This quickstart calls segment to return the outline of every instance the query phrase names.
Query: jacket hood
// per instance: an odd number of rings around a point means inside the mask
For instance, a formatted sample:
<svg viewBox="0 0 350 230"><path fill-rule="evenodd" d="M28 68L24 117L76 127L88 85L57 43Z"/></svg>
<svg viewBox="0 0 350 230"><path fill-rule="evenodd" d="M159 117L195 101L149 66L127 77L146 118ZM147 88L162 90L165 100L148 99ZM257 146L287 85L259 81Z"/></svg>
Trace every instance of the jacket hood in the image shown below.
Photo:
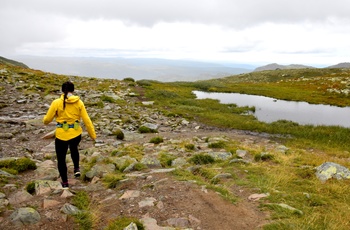
<svg viewBox="0 0 350 230"><path fill-rule="evenodd" d="M71 95L72 96L67 96L69 97L65 100L66 102L67 103L74 103L78 101L79 101L80 97L79 99L79 96ZM62 94L60 98L63 102L64 99L64 95Z"/></svg>

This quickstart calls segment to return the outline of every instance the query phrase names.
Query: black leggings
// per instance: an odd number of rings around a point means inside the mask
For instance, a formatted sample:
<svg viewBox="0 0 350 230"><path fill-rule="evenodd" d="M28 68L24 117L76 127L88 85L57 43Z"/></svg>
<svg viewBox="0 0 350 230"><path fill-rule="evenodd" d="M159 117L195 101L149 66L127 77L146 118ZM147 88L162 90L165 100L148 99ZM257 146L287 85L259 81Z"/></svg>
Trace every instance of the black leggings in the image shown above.
<svg viewBox="0 0 350 230"><path fill-rule="evenodd" d="M74 165L74 168L77 169L79 168L79 155L78 146L81 140L81 135L78 136L68 141L64 141L56 138L55 141L55 147L58 165L58 170L62 180L62 182L68 182L67 174L66 155L69 147L71 153L71 157Z"/></svg>

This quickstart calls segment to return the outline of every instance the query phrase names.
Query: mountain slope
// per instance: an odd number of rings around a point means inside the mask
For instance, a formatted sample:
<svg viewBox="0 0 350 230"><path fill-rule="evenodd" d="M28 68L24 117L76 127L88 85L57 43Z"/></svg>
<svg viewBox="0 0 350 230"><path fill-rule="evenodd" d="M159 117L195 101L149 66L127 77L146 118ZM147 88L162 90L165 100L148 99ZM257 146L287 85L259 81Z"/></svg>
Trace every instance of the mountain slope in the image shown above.
<svg viewBox="0 0 350 230"><path fill-rule="evenodd" d="M304 65L296 64L286 65L282 65L275 63L271 63L273 64L270 64L256 68L254 71L255 72L268 70L285 69L298 69L311 68L315 68L313 67Z"/></svg>
<svg viewBox="0 0 350 230"><path fill-rule="evenodd" d="M338 64L327 67L325 68L350 68L350 63L348 62L344 62L342 63L338 63Z"/></svg>
<svg viewBox="0 0 350 230"><path fill-rule="evenodd" d="M14 66L19 66L25 68L29 68L28 66L20 62L5 58L0 56L0 64L6 64Z"/></svg>

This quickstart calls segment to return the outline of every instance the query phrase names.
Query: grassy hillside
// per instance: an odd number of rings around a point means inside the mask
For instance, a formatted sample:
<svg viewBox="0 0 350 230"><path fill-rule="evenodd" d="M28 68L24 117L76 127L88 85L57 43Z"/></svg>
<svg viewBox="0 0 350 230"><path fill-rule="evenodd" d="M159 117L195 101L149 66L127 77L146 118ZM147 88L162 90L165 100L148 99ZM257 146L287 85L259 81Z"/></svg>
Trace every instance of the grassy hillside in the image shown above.
<svg viewBox="0 0 350 230"><path fill-rule="evenodd" d="M349 143L350 141L350 129L332 126L320 126L300 125L296 123L288 121L278 121L270 124L258 121L252 115L246 115L248 110L254 110L254 108L243 107L238 107L235 105L223 105L214 100L197 100L192 92L194 90L199 90L213 92L234 92L267 96L285 100L304 101L311 103L322 104L328 104L340 106L350 106L350 97L348 94L350 87L350 69L303 69L301 70L281 70L257 72L213 80L193 82L194 83L184 82L166 83L147 81L138 81L146 90L146 97L156 101L160 108L171 114L180 114L200 121L215 126L276 134L280 137L284 137L283 141L299 146L302 145L324 149L335 149L341 151L350 151Z"/></svg>
<svg viewBox="0 0 350 230"><path fill-rule="evenodd" d="M327 104L341 106L350 106L350 69L338 69L303 69L277 70L257 72L228 77L220 79L200 82L204 86L196 85L202 90L206 91L229 92L233 92L260 95L281 99L295 101L304 101L316 104Z"/></svg>
<svg viewBox="0 0 350 230"><path fill-rule="evenodd" d="M27 68L29 67L24 64L20 62L15 61L10 59L6 59L6 58L0 56L0 64L4 64L9 65L18 66L23 68Z"/></svg>

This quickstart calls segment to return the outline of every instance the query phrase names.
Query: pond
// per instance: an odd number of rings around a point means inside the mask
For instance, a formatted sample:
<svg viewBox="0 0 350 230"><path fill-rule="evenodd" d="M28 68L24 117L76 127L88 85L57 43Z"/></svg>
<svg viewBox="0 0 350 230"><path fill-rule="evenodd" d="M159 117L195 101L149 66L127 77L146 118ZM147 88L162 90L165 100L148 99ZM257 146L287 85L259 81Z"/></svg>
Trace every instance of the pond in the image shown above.
<svg viewBox="0 0 350 230"><path fill-rule="evenodd" d="M210 93L198 91L193 91L197 98L198 99L206 99L206 98L219 100L223 104L235 104L241 107L246 106L255 107L255 117L260 121L266 122L268 123L280 120L288 120L304 125L318 125L350 127L350 107L340 107L328 105L312 104L305 102L297 102L274 99L269 97L234 93Z"/></svg>

